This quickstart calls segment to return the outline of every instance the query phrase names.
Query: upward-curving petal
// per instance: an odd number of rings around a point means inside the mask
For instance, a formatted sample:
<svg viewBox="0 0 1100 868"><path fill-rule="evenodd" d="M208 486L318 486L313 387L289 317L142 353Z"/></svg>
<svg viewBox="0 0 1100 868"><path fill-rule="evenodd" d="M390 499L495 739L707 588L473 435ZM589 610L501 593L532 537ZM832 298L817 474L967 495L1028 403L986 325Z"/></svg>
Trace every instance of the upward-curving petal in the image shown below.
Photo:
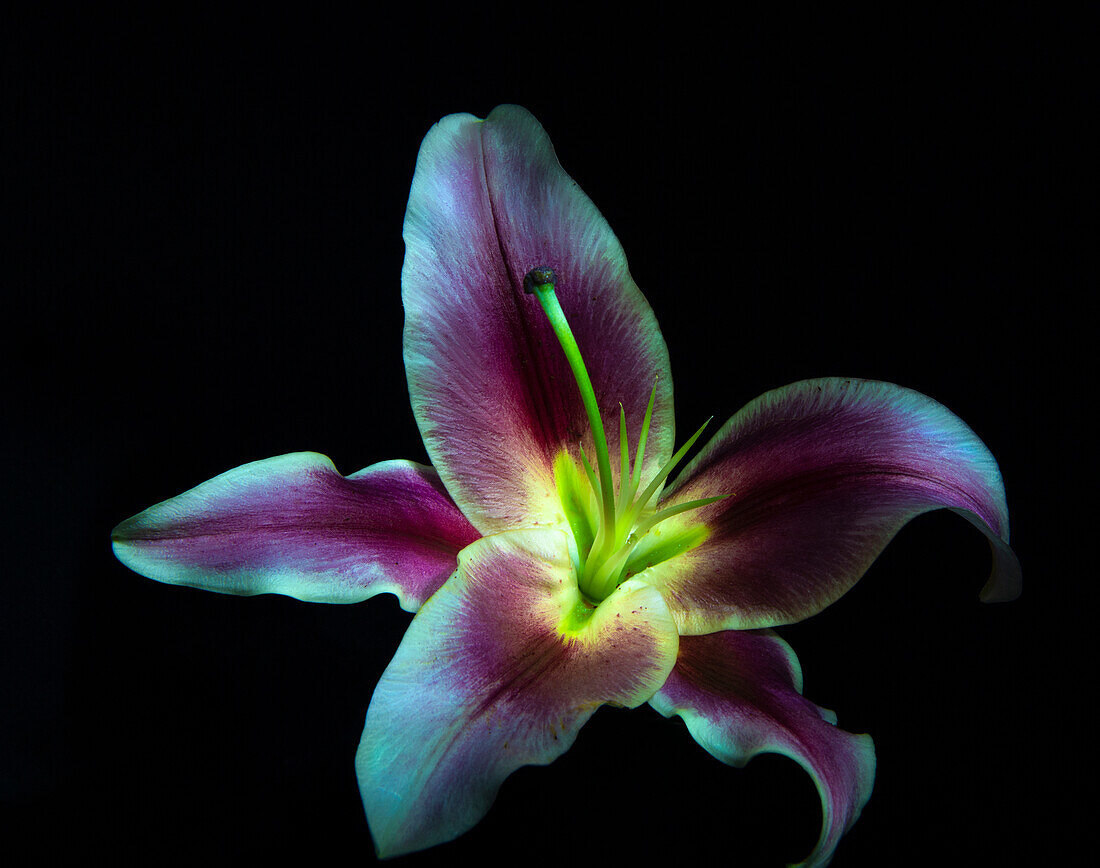
<svg viewBox="0 0 1100 868"><path fill-rule="evenodd" d="M829 863L840 837L855 823L872 790L876 759L870 735L854 735L835 727L836 716L801 696L802 676L798 661L788 644L769 631L729 631L703 636L682 637L676 666L661 690L649 701L664 716L680 715L698 744L721 761L741 768L755 755L766 752L779 753L797 761L813 778L821 799L823 817L822 830L813 852L799 865L803 868L822 868Z"/></svg>
<svg viewBox="0 0 1100 868"><path fill-rule="evenodd" d="M303 451L240 466L123 521L111 532L115 554L131 569L159 581L233 594L279 593L313 602L353 603L386 591L396 594L404 610L415 611L455 570L458 552L479 536L448 496L432 468L406 461L383 461L347 477L340 476L327 456Z"/></svg>
<svg viewBox="0 0 1100 868"><path fill-rule="evenodd" d="M712 496L727 496L684 517L685 522L700 522L709 530L705 541L684 555L651 568L645 578L662 589L683 634L703 634L722 629L764 627L797 621L816 613L850 589L906 521L928 510L947 507L961 514L986 534L994 553L993 571L981 595L986 600L1009 600L1020 592L1020 569L1009 544L1008 514L1001 477L994 457L969 427L942 405L922 394L889 383L830 378L799 382L761 396L734 415L672 485L660 506Z"/></svg>
<svg viewBox="0 0 1100 868"><path fill-rule="evenodd" d="M404 354L413 409L432 461L456 502L483 534L511 528L564 524L554 490L552 463L562 449L594 455L588 421L567 361L535 297L523 293L524 276L535 267L550 267L558 274L557 293L587 365L607 432L611 455L617 454L619 403L625 408L630 442L636 445L649 397L656 381L657 393L642 476L650 478L671 453L673 438L672 392L667 351L653 314L630 275L622 248L599 211L561 167L545 131L525 109L501 105L483 121L469 115L449 115L432 128L421 146L404 225L406 252L402 280L405 311Z"/></svg>
<svg viewBox="0 0 1100 868"><path fill-rule="evenodd" d="M450 840L472 827L489 808L504 778L522 765L549 763L570 747L583 723L605 702L634 708L649 699L665 680L676 659L678 640L673 620L658 592L638 580L625 582L595 610L583 603L573 573L565 536L557 530L522 530L485 537L462 552L457 573L418 612L372 698L355 764L365 809L379 856L395 856Z"/></svg>

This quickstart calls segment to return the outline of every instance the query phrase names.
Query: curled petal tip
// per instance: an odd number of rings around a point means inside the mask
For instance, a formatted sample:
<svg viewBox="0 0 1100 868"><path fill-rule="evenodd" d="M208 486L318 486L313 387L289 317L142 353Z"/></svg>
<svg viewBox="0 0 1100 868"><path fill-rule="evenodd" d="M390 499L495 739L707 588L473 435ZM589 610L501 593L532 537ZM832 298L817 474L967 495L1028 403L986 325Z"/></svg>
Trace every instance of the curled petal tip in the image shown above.
<svg viewBox="0 0 1100 868"><path fill-rule="evenodd" d="M848 733L836 727L836 715L801 696L800 666L789 645L769 631L727 631L701 636L681 636L676 668L649 703L664 716L680 715L697 742L720 761L739 768L759 753L777 753L788 757L804 768L814 781L822 806L822 829L812 852L796 868L823 868L828 865L843 834L856 822L873 789L876 763L873 741L869 735Z"/></svg>
<svg viewBox="0 0 1100 868"><path fill-rule="evenodd" d="M1009 602L1018 598L1022 592L1022 570L1017 556L1009 546L999 540L990 539L990 543L993 559L993 564L989 578L980 593L980 599L984 602Z"/></svg>

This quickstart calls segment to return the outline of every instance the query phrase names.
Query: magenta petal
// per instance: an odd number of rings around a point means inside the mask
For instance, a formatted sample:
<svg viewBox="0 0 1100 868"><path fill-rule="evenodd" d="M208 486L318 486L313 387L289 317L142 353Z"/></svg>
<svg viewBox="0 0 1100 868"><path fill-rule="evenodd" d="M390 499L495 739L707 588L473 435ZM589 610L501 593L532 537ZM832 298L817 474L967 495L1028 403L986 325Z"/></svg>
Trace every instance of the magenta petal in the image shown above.
<svg viewBox="0 0 1100 868"><path fill-rule="evenodd" d="M304 600L350 604L388 590L397 595L403 608L413 612L454 572L458 552L479 536L448 496L433 469L407 461L384 461L344 478L327 457L305 451L243 465L123 521L112 532L114 551L120 560L135 571L155 580L233 594L281 593Z"/></svg>
<svg viewBox="0 0 1100 868"><path fill-rule="evenodd" d="M994 553L994 569L981 595L987 600L1009 600L1019 594L1021 570L1008 544L1008 516L1003 486L996 461L979 438L955 415L925 395L887 383L832 378L799 382L763 395L733 416L670 488L661 506L702 497L728 495L725 499L697 510L688 517L709 527L709 535L699 547L646 573L646 580L662 588L683 633L707 633L722 629L762 627L797 621L821 610L852 587L904 523L927 510L946 507L960 513L986 534Z"/></svg>
<svg viewBox="0 0 1100 868"><path fill-rule="evenodd" d="M697 742L720 761L739 767L761 752L781 753L795 760L813 777L822 801L823 827L815 849L801 866L827 866L840 837L854 824L871 793L875 768L874 746L869 735L854 735L835 727L835 716L801 696L802 680L797 658L787 644L769 631L728 631L704 636L682 637L676 666L663 687L649 702L664 716L681 715Z"/></svg>
<svg viewBox="0 0 1100 868"><path fill-rule="evenodd" d="M404 225L406 252L402 280L405 311L404 354L414 412L434 466L463 511L482 532L563 523L550 465L563 447L578 456L578 443L594 456L589 426L572 373L536 298L523 292L523 278L532 267L551 267L558 276L557 293L585 359L608 434L611 455L617 455L619 403L625 408L630 442L636 445L649 397L656 381L657 393L642 476L650 478L671 453L673 436L672 396L667 351L652 312L629 273L622 248L599 211L560 166L546 132L528 112L516 106L500 106L484 122L470 115L449 115L432 128L421 146Z"/></svg>
<svg viewBox="0 0 1100 868"><path fill-rule="evenodd" d="M673 620L658 592L639 581L627 581L593 611L581 602L564 534L551 530L508 532L484 538L463 551L458 572L418 612L371 699L356 763L363 802L379 856L394 856L448 841L468 830L487 812L504 778L522 765L549 763L570 747L583 723L604 703L633 707L645 702L665 680L676 659L678 640Z"/></svg>

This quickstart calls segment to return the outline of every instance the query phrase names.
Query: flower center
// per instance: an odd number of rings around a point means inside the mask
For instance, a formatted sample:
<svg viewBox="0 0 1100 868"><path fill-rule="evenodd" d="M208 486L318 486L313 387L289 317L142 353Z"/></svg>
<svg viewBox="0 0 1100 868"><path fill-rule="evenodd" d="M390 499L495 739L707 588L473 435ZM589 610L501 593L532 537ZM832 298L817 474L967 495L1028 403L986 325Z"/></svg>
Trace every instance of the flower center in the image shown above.
<svg viewBox="0 0 1100 868"><path fill-rule="evenodd" d="M655 381L640 430L637 451L631 460L625 412L621 404L619 416L619 485L616 493L605 431L595 393L578 346L555 293L556 275L551 268L542 267L531 270L524 279L524 291L537 297L566 356L580 393L595 443L596 469L580 447L583 477L570 456L563 453L555 463L556 482L577 548L578 585L585 596L597 603L608 597L629 574L699 544L706 531L703 527L678 534L667 540L646 539L657 525L670 517L722 499L718 497L687 501L657 511L654 501L664 481L706 428L705 422L642 489L643 461L656 392Z"/></svg>

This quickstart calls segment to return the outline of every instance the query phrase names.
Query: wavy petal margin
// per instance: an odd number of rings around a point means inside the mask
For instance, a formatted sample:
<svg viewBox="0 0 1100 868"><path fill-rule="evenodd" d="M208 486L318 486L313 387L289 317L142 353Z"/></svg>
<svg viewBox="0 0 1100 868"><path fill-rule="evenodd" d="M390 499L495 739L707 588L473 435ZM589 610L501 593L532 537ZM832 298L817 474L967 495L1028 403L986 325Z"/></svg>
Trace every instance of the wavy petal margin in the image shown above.
<svg viewBox="0 0 1100 868"><path fill-rule="evenodd" d="M798 661L789 645L770 631L728 631L704 636L682 637L675 669L649 704L666 717L679 714L698 743L720 761L740 768L758 753L775 752L794 759L812 776L821 798L823 814L822 832L812 853L798 865L812 868L828 865L841 836L855 823L873 788L875 757L872 739L867 735L854 735L836 728L834 715L801 696L802 678Z"/></svg>
<svg viewBox="0 0 1100 868"><path fill-rule="evenodd" d="M902 526L916 515L942 507L958 512L986 534L994 554L993 571L981 594L985 601L1013 600L1020 592L1020 567L1009 545L1008 515L1001 475L992 454L964 422L930 397L889 383L833 378L798 382L763 395L735 414L686 468L660 504L661 508L697 498L728 495L722 500L685 515L683 524L702 523L709 534L697 548L645 572L645 579L661 588L684 634L703 634L725 629L759 628L797 621L816 614L852 587Z"/></svg>
<svg viewBox="0 0 1100 868"><path fill-rule="evenodd" d="M386 461L344 478L326 456L304 451L242 465L123 521L111 533L117 558L141 575L163 582L240 595L278 593L314 602L354 603L386 591L396 594L403 609L414 611L447 580L456 567L458 552L480 536L450 499L432 468L407 461Z"/></svg>
<svg viewBox="0 0 1100 868"><path fill-rule="evenodd" d="M481 539L460 554L458 572L421 608L379 683L370 704L356 762L363 803L379 857L391 857L451 840L474 826L489 809L505 777L523 765L548 763L570 748L580 728L602 703L635 707L650 698L672 670L679 644L674 622L658 592L641 582L627 581L594 610L580 600L564 534L551 530L509 532Z"/></svg>
<svg viewBox="0 0 1100 868"><path fill-rule="evenodd" d="M611 455L617 455L619 403L625 408L631 445L637 443L648 400L656 382L657 393L642 476L648 480L673 451L672 385L667 350L652 311L630 276L622 247L595 206L560 166L547 134L531 114L516 106L500 106L483 121L469 114L448 115L433 127L421 145L404 224L406 251L402 279L405 312L404 355L413 409L431 460L456 502L483 533L533 526L565 526L554 487L552 461L563 448L577 457L580 443L594 456L588 422L568 363L535 297L523 292L523 277L534 267L552 267L558 276L557 294L582 352L603 414Z"/></svg>

